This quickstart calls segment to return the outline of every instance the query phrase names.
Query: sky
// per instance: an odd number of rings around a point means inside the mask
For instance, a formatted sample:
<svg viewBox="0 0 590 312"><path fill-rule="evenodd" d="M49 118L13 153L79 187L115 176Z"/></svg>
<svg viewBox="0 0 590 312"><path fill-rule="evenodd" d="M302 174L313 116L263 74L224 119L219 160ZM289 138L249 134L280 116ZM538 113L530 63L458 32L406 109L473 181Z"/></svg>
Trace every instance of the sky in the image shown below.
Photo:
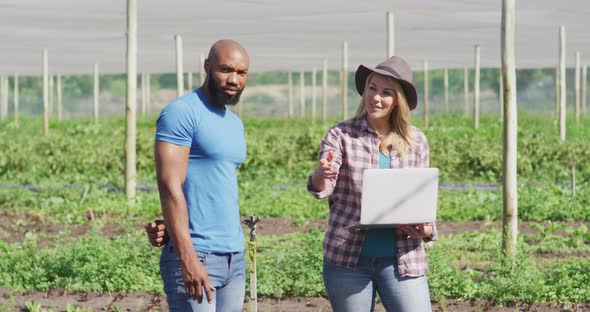
<svg viewBox="0 0 590 312"><path fill-rule="evenodd" d="M184 71L198 72L200 55L206 55L211 44L220 39L229 38L241 42L251 56L250 70L256 72L275 70L310 71L315 65L319 70L325 57L331 70L342 67L342 44L348 42L348 70L353 71L361 64L373 67L386 58L386 11L394 12L394 53L408 60L414 70L422 70L425 59L430 69L472 67L474 63L474 45L480 45L482 67L500 67L501 0L416 0L410 1L386 0L305 0L291 1L269 0L221 0L209 1L167 0L138 0L138 72L172 72L176 71L175 33L183 37ZM126 66L126 0L0 0L0 74L42 75L42 49L48 48L50 73L71 74L90 74L96 62L101 73L125 73ZM516 64L518 68L555 67L558 62L559 25L566 28L566 58L568 66L574 66L576 51L580 51L583 63L590 63L590 0L516 0Z"/></svg>

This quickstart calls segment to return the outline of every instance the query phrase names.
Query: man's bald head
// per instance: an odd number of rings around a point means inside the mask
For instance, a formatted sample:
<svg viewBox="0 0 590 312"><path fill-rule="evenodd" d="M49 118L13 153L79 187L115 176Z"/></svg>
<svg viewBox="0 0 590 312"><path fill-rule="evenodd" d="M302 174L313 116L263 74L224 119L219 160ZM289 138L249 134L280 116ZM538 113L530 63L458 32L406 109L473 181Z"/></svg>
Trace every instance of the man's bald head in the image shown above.
<svg viewBox="0 0 590 312"><path fill-rule="evenodd" d="M204 83L205 88L203 88L206 96L217 105L220 107L227 105L235 105L239 100L241 94L246 84L249 67L249 57L246 51L238 42L228 39L224 39L214 43L210 50L204 65L207 77Z"/></svg>
<svg viewBox="0 0 590 312"><path fill-rule="evenodd" d="M217 61L217 60L221 54L230 53L239 53L249 61L249 55L241 44L236 41L229 39L223 39L214 43L210 49L208 56L209 62L213 63Z"/></svg>

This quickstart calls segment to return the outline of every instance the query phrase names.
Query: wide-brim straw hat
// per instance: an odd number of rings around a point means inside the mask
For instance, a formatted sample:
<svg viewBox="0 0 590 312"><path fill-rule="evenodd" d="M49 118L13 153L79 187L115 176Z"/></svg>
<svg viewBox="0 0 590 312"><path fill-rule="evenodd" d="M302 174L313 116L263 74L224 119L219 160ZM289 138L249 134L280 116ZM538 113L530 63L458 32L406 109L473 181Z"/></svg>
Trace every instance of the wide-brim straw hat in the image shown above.
<svg viewBox="0 0 590 312"><path fill-rule="evenodd" d="M417 94L415 86L412 83L412 71L408 63L400 57L396 56L392 56L392 57L378 65L377 67L371 68L361 65L358 68L355 75L355 82L358 93L362 96L365 88L367 77L373 72L396 79L403 88L410 110L413 110L417 105Z"/></svg>

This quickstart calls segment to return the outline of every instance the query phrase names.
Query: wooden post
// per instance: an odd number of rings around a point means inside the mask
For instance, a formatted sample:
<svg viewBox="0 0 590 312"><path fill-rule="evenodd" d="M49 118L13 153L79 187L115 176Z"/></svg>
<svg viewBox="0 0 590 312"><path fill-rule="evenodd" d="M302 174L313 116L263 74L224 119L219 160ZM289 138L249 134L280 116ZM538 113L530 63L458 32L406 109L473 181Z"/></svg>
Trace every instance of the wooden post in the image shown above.
<svg viewBox="0 0 590 312"><path fill-rule="evenodd" d="M306 114L305 103L304 75L304 71L300 71L300 99L301 113L301 117L304 118Z"/></svg>
<svg viewBox="0 0 590 312"><path fill-rule="evenodd" d="M556 114L557 118L559 121L560 115L560 94L559 96L560 88L560 83L559 85L560 77L559 79L560 70L559 63L555 68L555 94Z"/></svg>
<svg viewBox="0 0 590 312"><path fill-rule="evenodd" d="M0 120L4 120L7 118L8 112L7 104L8 102L8 87L7 89L8 81L8 77L3 75L1 76L0 77Z"/></svg>
<svg viewBox="0 0 590 312"><path fill-rule="evenodd" d="M559 111L560 139L563 143L566 138L566 75L565 52L565 27L560 25L559 34L559 74Z"/></svg>
<svg viewBox="0 0 590 312"><path fill-rule="evenodd" d="M312 71L312 109L311 116L314 123L317 117L317 70L316 66L313 66Z"/></svg>
<svg viewBox="0 0 590 312"><path fill-rule="evenodd" d="M4 109L4 104L2 98L3 100L4 92L4 76L2 75L0 75L0 121L4 120L4 118L5 118L3 113Z"/></svg>
<svg viewBox="0 0 590 312"><path fill-rule="evenodd" d="M469 88L468 73L468 69L466 66L464 69L464 116L466 117L468 116L469 108Z"/></svg>
<svg viewBox="0 0 590 312"><path fill-rule="evenodd" d="M4 120L4 118L5 118L3 114L4 108L4 104L2 100L2 99L4 95L4 88L3 90L4 84L4 76L2 75L0 75L0 121Z"/></svg>
<svg viewBox="0 0 590 312"><path fill-rule="evenodd" d="M49 81L48 72L48 54L47 49L43 49L43 100L44 122L44 133L45 137L48 137L49 133L49 95Z"/></svg>
<svg viewBox="0 0 590 312"><path fill-rule="evenodd" d="M237 115L241 118L239 119L243 119L244 115L243 117L243 112L244 102L240 102L239 104L238 102L237 109Z"/></svg>
<svg viewBox="0 0 590 312"><path fill-rule="evenodd" d="M7 80L4 75L0 75L0 121L6 119L7 117L5 114L7 110L5 107L6 105L5 100L4 100L6 95L7 98L7 93L5 90L5 80Z"/></svg>
<svg viewBox="0 0 590 312"><path fill-rule="evenodd" d="M13 94L14 100L14 117L15 123L18 128L19 124L19 77L18 73L15 73L14 78L14 96Z"/></svg>
<svg viewBox="0 0 590 312"><path fill-rule="evenodd" d="M187 93L191 93L193 90L193 73L189 71L187 74Z"/></svg>
<svg viewBox="0 0 590 312"><path fill-rule="evenodd" d="M576 175L575 162L573 157L570 157L569 162L570 160L571 170L571 191L572 197L575 197L576 195Z"/></svg>
<svg viewBox="0 0 590 312"><path fill-rule="evenodd" d="M204 68L205 56L201 54L200 57L200 70L199 74L200 80L200 85L203 85L205 80L205 70Z"/></svg>
<svg viewBox="0 0 590 312"><path fill-rule="evenodd" d="M59 121L63 120L63 98L62 94L63 92L62 85L61 74L57 74L56 80L57 102L57 109L58 119Z"/></svg>
<svg viewBox="0 0 590 312"><path fill-rule="evenodd" d="M499 109L500 117L503 121L504 115L504 99L503 94L504 90L503 83L502 69L500 67L499 78L499 91L498 95L499 99Z"/></svg>
<svg viewBox="0 0 590 312"><path fill-rule="evenodd" d="M576 126L580 126L580 65L580 51L576 51L576 78L575 82L576 106Z"/></svg>
<svg viewBox="0 0 590 312"><path fill-rule="evenodd" d="M144 117L146 116L147 112L146 99L147 101L146 84L146 74L141 72L140 77L141 80L140 85L141 85L140 89L140 93L141 105L140 103L141 111L141 116Z"/></svg>
<svg viewBox="0 0 590 312"><path fill-rule="evenodd" d="M293 87L292 72L289 71L288 74L288 117L291 118L294 116L293 97Z"/></svg>
<svg viewBox="0 0 590 312"><path fill-rule="evenodd" d="M584 65L582 69L582 114L586 116L587 110L587 65Z"/></svg>
<svg viewBox="0 0 590 312"><path fill-rule="evenodd" d="M449 91L448 72L448 68L444 68L443 78L444 82L444 98L445 112L448 113L449 111Z"/></svg>
<svg viewBox="0 0 590 312"><path fill-rule="evenodd" d="M183 69L183 65L182 42L182 38L179 34L175 35L176 47L176 61L177 83L177 96L180 97L184 92L184 82L183 76L184 74Z"/></svg>
<svg viewBox="0 0 590 312"><path fill-rule="evenodd" d="M151 75L148 71L148 73L146 73L146 113L148 117L151 113Z"/></svg>
<svg viewBox="0 0 590 312"><path fill-rule="evenodd" d="M0 121L4 120L7 117L3 115L6 110L4 107L4 92L5 94L4 87L4 75L0 75Z"/></svg>
<svg viewBox="0 0 590 312"><path fill-rule="evenodd" d="M7 75L3 77L1 85L0 83L0 88L2 88L2 90L0 93L1 95L2 93L2 97L1 102L2 100L1 108L2 112L0 115L2 116L1 120L5 120L8 118L8 114L9 90L9 76Z"/></svg>
<svg viewBox="0 0 590 312"><path fill-rule="evenodd" d="M475 67L474 90L474 129L479 129L479 106L480 84L480 49L479 45L475 45Z"/></svg>
<svg viewBox="0 0 590 312"><path fill-rule="evenodd" d="M127 0L127 87L126 110L126 132L125 153L126 157L125 168L125 189L126 195L129 201L135 200L136 184L136 112L137 90L137 0Z"/></svg>
<svg viewBox="0 0 590 312"><path fill-rule="evenodd" d="M502 13L502 29L501 33L502 53L502 66L504 85L504 120L503 124L504 132L503 158L503 250L505 254L514 259L517 252L518 216L517 168L517 106L516 87L515 50L515 33L514 31L515 19L514 9L515 5L515 0L503 0Z"/></svg>
<svg viewBox="0 0 590 312"><path fill-rule="evenodd" d="M327 77L328 71L327 67L328 67L326 58L324 58L322 68L323 73L322 78L322 120L325 122L327 119Z"/></svg>
<svg viewBox="0 0 590 312"><path fill-rule="evenodd" d="M2 111L3 118L1 119L8 119L9 104L9 99L10 79L8 75L4 76L4 81L2 87L3 88L2 92L0 92L2 95L2 107L3 113Z"/></svg>
<svg viewBox="0 0 590 312"><path fill-rule="evenodd" d="M394 16L393 12L386 12L387 35L387 39L386 56L387 59L395 55L394 46Z"/></svg>
<svg viewBox="0 0 590 312"><path fill-rule="evenodd" d="M250 228L250 240L247 244L247 253L249 265L248 271L250 272L250 301L251 305L250 310L252 312L257 312L257 286L256 263L256 224L262 220L258 217L254 216L250 216L249 219L244 219L244 224Z"/></svg>
<svg viewBox="0 0 590 312"><path fill-rule="evenodd" d="M4 96L3 102L4 102L3 107L4 113L3 111L4 119L7 119L8 117L9 95L9 77L7 74L4 79L4 83L3 98Z"/></svg>
<svg viewBox="0 0 590 312"><path fill-rule="evenodd" d="M93 98L94 118L94 122L96 126L99 122L99 66L96 62L94 65L94 85Z"/></svg>
<svg viewBox="0 0 590 312"><path fill-rule="evenodd" d="M427 129L429 121L428 117L429 105L429 89L428 68L428 61L424 59L424 128Z"/></svg>
<svg viewBox="0 0 590 312"><path fill-rule="evenodd" d="M348 42L344 40L342 47L342 62L341 85L341 111L342 119L346 121L348 114L347 100L348 90Z"/></svg>
<svg viewBox="0 0 590 312"><path fill-rule="evenodd" d="M3 119L7 119L8 118L8 114L9 90L9 77L7 74L4 78L3 93L2 91L3 97L3 103L2 107L3 111Z"/></svg>
<svg viewBox="0 0 590 312"><path fill-rule="evenodd" d="M49 114L49 118L52 119L54 118L54 79L53 75L49 75L49 110L48 108Z"/></svg>

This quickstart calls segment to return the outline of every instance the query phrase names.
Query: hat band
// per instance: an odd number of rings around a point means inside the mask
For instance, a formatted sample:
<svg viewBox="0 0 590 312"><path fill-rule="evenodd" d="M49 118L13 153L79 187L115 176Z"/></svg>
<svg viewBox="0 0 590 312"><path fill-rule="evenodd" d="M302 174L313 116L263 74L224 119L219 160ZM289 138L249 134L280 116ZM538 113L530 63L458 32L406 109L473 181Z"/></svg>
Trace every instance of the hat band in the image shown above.
<svg viewBox="0 0 590 312"><path fill-rule="evenodd" d="M379 65L379 66L376 67L376 69L380 69L388 72L394 76L394 77L399 79L399 77L400 77L398 73L389 67Z"/></svg>

